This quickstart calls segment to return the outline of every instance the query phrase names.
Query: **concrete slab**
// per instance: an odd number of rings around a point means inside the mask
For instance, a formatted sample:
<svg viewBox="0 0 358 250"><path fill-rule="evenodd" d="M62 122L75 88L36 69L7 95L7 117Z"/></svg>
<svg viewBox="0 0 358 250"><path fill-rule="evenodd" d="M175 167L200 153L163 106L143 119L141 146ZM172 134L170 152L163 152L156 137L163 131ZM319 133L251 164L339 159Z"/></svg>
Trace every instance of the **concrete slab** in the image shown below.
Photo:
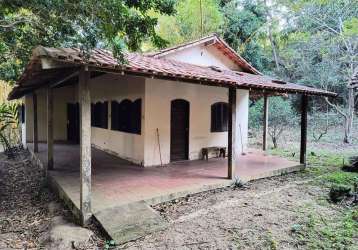
<svg viewBox="0 0 358 250"><path fill-rule="evenodd" d="M119 244L134 240L156 231L163 230L169 225L160 215L144 202L135 202L129 204L118 207L111 208L102 210L94 214L94 216L111 238L118 244Z"/></svg>
<svg viewBox="0 0 358 250"><path fill-rule="evenodd" d="M178 162L166 166L145 168L136 165L92 147L92 213L102 225L109 235L119 243L121 243L141 237L148 233L165 228L165 223L149 206L195 193L211 190L231 185L232 181L227 179L227 159L217 158L206 161L199 160ZM72 211L75 216L79 218L80 183L79 164L79 145L55 144L54 149L54 170L49 172L49 182ZM303 166L298 163L282 158L268 155L261 151L250 149L244 155L240 155L237 162L235 175L245 181L268 177L301 170ZM39 153L33 155L35 161L46 167L47 154L46 144L39 144ZM28 146L31 152L31 145Z"/></svg>

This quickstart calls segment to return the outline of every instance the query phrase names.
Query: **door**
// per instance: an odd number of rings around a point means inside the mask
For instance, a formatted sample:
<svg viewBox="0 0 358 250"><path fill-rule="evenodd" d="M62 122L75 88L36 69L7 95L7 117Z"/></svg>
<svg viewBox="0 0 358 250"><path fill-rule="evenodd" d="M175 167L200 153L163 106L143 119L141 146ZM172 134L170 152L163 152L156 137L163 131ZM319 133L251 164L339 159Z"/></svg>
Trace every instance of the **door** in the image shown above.
<svg viewBox="0 0 358 250"><path fill-rule="evenodd" d="M79 109L79 105L78 103L74 104L70 103L67 103L67 139L70 143L71 142L78 144L80 140L80 128Z"/></svg>
<svg viewBox="0 0 358 250"><path fill-rule="evenodd" d="M170 139L171 137L170 150L170 160L173 161L188 160L189 144L189 116L190 106L189 102L185 100L178 99L171 102L171 134Z"/></svg>

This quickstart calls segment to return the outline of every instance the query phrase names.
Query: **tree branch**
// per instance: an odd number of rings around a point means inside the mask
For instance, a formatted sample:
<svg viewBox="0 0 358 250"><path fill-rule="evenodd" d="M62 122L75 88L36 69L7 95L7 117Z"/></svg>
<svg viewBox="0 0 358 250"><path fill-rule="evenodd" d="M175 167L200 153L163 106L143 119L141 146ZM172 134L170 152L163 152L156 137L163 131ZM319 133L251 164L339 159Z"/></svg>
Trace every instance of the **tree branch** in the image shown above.
<svg viewBox="0 0 358 250"><path fill-rule="evenodd" d="M11 29L15 27L17 25L24 23L32 23L32 21L28 19L22 18L24 19L20 19L12 22L11 23L4 20L0 20L0 28L7 29Z"/></svg>
<svg viewBox="0 0 358 250"><path fill-rule="evenodd" d="M328 105L329 105L334 108L337 112L345 118L347 118L347 114L342 111L338 106L330 102L327 97L325 98L324 98Z"/></svg>
<svg viewBox="0 0 358 250"><path fill-rule="evenodd" d="M331 27L321 20L313 16L308 15L310 16L309 17L311 20L317 24L321 25L329 30L334 33L338 35L340 35L340 32Z"/></svg>

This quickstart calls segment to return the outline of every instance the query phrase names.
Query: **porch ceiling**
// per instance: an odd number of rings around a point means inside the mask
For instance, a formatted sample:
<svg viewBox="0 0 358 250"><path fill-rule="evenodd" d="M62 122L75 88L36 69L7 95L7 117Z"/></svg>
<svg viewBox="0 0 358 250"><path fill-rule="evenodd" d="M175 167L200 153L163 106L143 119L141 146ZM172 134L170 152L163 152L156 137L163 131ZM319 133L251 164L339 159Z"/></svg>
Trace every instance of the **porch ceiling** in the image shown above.
<svg viewBox="0 0 358 250"><path fill-rule="evenodd" d="M299 93L308 95L331 96L336 96L335 93L292 83L276 80L267 76L221 69L214 67L205 67L172 60L166 59L155 58L134 53L129 53L125 54L125 62L121 63L108 51L94 48L88 60L79 49L61 48L47 48L39 46L35 49L31 60L20 79L18 80L17 85L10 94L8 99L13 99L18 98L32 91L38 87L52 84L56 81L58 76L65 78L72 73L67 71L77 70L81 67L86 66L89 71L98 72L134 75L153 78L174 80L214 86L239 88L252 90L258 92L271 94L276 93ZM74 79L66 79L67 82ZM43 66L46 61L46 67Z"/></svg>

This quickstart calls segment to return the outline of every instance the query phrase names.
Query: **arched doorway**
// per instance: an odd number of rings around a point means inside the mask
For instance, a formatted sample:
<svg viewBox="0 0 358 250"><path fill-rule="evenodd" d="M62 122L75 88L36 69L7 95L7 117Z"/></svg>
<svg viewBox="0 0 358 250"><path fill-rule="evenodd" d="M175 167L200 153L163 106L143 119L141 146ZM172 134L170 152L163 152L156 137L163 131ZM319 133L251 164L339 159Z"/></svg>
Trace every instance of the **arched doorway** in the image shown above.
<svg viewBox="0 0 358 250"><path fill-rule="evenodd" d="M181 99L176 99L171 102L171 134L170 139L171 137L170 146L170 160L173 161L187 160L189 153L189 122L190 104L188 101Z"/></svg>

